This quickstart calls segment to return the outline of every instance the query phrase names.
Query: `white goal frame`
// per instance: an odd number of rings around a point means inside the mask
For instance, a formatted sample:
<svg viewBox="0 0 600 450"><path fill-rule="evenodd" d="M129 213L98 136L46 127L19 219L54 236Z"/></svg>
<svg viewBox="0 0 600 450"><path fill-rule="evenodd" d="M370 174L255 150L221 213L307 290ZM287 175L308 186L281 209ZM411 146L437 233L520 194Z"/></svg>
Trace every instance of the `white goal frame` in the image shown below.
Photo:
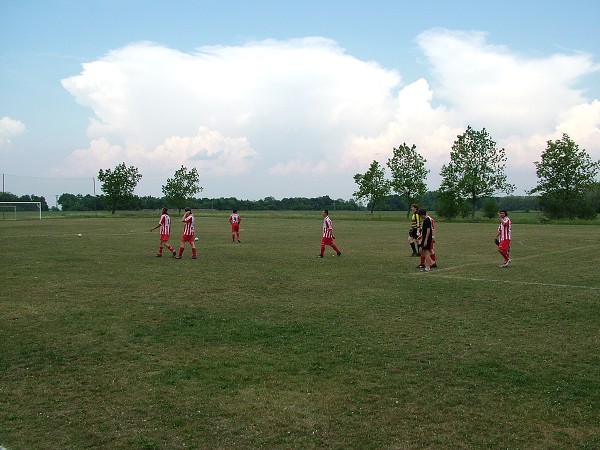
<svg viewBox="0 0 600 450"><path fill-rule="evenodd" d="M42 213L41 202L26 201L22 202L8 202L0 201L0 206L14 206L15 215L15 219L13 220L16 220L16 216L17 212L16 210L18 205L34 204L38 206L39 220L43 219L42 218Z"/></svg>

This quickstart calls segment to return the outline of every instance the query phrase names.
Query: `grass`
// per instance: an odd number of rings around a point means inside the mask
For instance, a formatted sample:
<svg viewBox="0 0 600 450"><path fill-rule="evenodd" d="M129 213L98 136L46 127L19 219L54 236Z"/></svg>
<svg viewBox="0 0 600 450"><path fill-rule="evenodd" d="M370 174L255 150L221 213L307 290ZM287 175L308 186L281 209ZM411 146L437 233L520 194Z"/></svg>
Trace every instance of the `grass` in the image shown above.
<svg viewBox="0 0 600 450"><path fill-rule="evenodd" d="M73 449L356 448L598 448L600 444L600 292L597 226L523 224L513 217L513 263L507 270L496 267L502 261L493 244L496 223L435 223L439 268L432 274L421 274L406 242L408 222L403 213L377 220L332 210L335 234L344 256L318 259L321 213L248 214L242 224L242 244L231 244L226 213L197 214L199 259L192 261L188 247L182 260L154 257L158 234L147 232L159 218L153 215L0 222L2 293L0 301L0 444L9 450L57 448ZM175 244L181 229L175 219Z"/></svg>

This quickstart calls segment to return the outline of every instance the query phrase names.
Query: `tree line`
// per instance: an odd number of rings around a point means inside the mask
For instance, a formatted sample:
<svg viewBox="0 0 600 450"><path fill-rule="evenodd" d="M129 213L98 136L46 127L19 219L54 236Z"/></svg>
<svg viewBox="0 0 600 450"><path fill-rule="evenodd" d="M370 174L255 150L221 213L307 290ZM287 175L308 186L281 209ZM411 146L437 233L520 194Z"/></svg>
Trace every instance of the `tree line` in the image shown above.
<svg viewBox="0 0 600 450"><path fill-rule="evenodd" d="M316 211L324 209L350 211L369 211L369 206L358 202L354 199L334 199L326 195L312 198L300 197L293 197L278 199L268 197L258 200L244 200L233 197L207 198L192 198L186 199L186 204L194 209L229 211L235 209L250 211ZM60 195L57 202L63 211L111 211L111 202L105 202L103 196L96 197L89 194L84 195L80 194L65 193ZM121 199L116 205L116 210L140 211L145 210L158 210L166 205L170 209L177 208L165 197L143 196L132 195L131 197ZM492 198L500 207L512 211L531 211L539 209L539 196L505 196ZM378 211L408 211L410 206L399 195L389 194L378 205ZM41 203L42 211L57 210L54 206L50 208L43 196L28 195L18 196L7 192L0 194L0 202L23 202L36 201ZM431 210L435 211L439 208L438 193L430 190L422 198L423 203ZM36 205L20 205L19 210L38 210ZM483 210L486 203L489 199L478 201L477 208ZM497 210L494 210L492 215L496 216Z"/></svg>
<svg viewBox="0 0 600 450"><path fill-rule="evenodd" d="M429 171L426 167L426 159L418 153L416 145L409 146L405 143L394 149L386 165L391 171L391 178L387 178L384 167L374 160L366 172L353 176L358 188L351 200L333 199L328 196L309 198L300 197L277 199L270 197L255 201L232 198L199 198L195 195L203 191L197 169L181 166L162 187L163 197L135 196L134 191L142 176L136 166L127 166L124 162L111 169L100 169L98 175L103 194L98 196L64 193L56 201L64 211L102 211L158 209L164 206L180 210L187 206L197 209L241 210L369 210L372 214L375 209L408 211L412 203L418 203L446 218L474 216L477 210L482 210L485 216L494 217L500 208L511 210L543 210L549 218L572 218L593 219L600 210L600 184L596 179L600 166L600 161L592 161L588 153L582 149L565 133L561 139L548 141L546 149L542 151L540 160L535 162L538 184L528 192L528 196L512 196L515 187L508 183L505 171L507 158L504 148L499 149L485 129L478 131L468 126L464 134L457 136L450 153L450 162L441 167L442 182L438 191L428 191L425 179ZM48 206L44 197L34 195L17 197L9 193L0 193L0 201L41 201L43 211L48 211Z"/></svg>
<svg viewBox="0 0 600 450"><path fill-rule="evenodd" d="M393 154L385 166L391 170L391 180L385 175L386 167L374 160L364 174L358 173L353 177L358 187L353 196L366 201L372 214L375 208L385 203L392 191L400 196L406 204L419 203L435 210L438 215L451 219L458 216L466 217L470 214L474 220L476 210L481 208L487 216L493 217L500 207L497 195L501 193L510 194L514 192L515 186L509 183L505 172L507 159L505 148L498 148L484 127L480 132L468 126L464 134L458 136L451 149L449 163L442 166L440 173L442 182L435 196L435 207L429 197L425 180L429 170L425 168L426 159L419 154L415 145L409 146L405 143L393 150ZM600 161L593 161L585 150L581 149L566 133L556 141L548 140L546 149L542 151L540 160L534 162L539 183L527 193L538 195L538 207L550 218L571 218L594 219L600 210L600 184L596 179L600 166Z"/></svg>

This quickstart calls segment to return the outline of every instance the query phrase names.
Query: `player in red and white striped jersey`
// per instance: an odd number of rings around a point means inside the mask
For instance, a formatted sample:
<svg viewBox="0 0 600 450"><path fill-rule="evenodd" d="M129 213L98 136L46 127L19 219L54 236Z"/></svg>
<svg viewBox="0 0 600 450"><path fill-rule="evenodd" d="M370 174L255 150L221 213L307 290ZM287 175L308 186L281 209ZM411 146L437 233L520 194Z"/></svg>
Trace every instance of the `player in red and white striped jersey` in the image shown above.
<svg viewBox="0 0 600 450"><path fill-rule="evenodd" d="M162 207L162 214L157 225L150 230L151 232L156 229L160 227L160 237L158 251L156 256L161 258L163 250L163 246L166 246L174 257L176 254L175 249L168 243L170 236L170 229L171 221L166 207Z"/></svg>
<svg viewBox="0 0 600 450"><path fill-rule="evenodd" d="M341 252L334 242L335 237L333 233L332 224L331 220L328 214L328 210L323 210L322 214L324 218L323 225L323 233L321 243L321 248L319 258L323 258L326 245L331 246L336 252L337 256L341 256Z"/></svg>
<svg viewBox="0 0 600 450"><path fill-rule="evenodd" d="M185 248L185 243L188 242L190 243L192 251L192 259L196 259L197 253L195 243L195 219L192 212L191 208L185 208L185 213L182 219L184 226L183 233L181 238L181 242L178 255L175 256L176 259L181 259L183 253Z"/></svg>
<svg viewBox="0 0 600 450"><path fill-rule="evenodd" d="M511 221L506 210L499 210L500 223L496 237L499 241L498 250L504 259L504 263L498 267L507 267L511 262L510 256L511 232Z"/></svg>
<svg viewBox="0 0 600 450"><path fill-rule="evenodd" d="M240 242L241 244L240 238L240 234L239 229L242 218L241 217L237 212L239 210L235 209L234 209L232 214L229 217L229 223L231 224L232 242L235 242L236 236L239 244Z"/></svg>

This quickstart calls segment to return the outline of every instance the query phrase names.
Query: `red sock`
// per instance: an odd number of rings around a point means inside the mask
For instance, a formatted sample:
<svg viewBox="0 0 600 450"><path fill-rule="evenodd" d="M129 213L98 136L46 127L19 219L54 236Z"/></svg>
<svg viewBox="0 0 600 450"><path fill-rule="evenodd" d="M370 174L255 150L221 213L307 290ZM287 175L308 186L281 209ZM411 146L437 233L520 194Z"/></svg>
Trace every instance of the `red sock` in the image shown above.
<svg viewBox="0 0 600 450"><path fill-rule="evenodd" d="M422 254L420 258L420 264L423 265L424 265L425 261L425 256Z"/></svg>
<svg viewBox="0 0 600 450"><path fill-rule="evenodd" d="M183 256L182 255L184 251L184 247L180 247L179 250L179 256Z"/></svg>
<svg viewBox="0 0 600 450"><path fill-rule="evenodd" d="M161 247L159 247L158 252L159 255L162 255L163 248Z"/></svg>
<svg viewBox="0 0 600 450"><path fill-rule="evenodd" d="M325 245L322 244L321 247L320 255L323 255L325 250Z"/></svg>
<svg viewBox="0 0 600 450"><path fill-rule="evenodd" d="M174 249L172 246L168 245L167 246L167 247L171 253L172 251L173 253Z"/></svg>
<svg viewBox="0 0 600 450"><path fill-rule="evenodd" d="M196 257L197 253L197 249L195 247L193 248L192 249L192 256L195 257Z"/></svg>

